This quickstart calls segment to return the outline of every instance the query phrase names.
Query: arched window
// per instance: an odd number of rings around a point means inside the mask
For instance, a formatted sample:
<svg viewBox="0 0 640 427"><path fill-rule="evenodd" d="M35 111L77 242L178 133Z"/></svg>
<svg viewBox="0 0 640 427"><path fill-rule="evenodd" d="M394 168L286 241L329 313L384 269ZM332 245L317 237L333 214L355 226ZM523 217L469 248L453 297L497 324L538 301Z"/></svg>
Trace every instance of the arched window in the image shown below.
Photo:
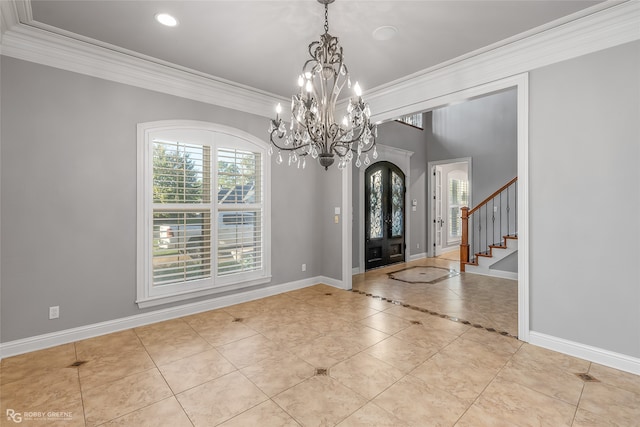
<svg viewBox="0 0 640 427"><path fill-rule="evenodd" d="M137 303L141 308L270 282L270 171L266 143L247 133L233 128L204 122L180 120L143 123L138 125L138 243Z"/></svg>

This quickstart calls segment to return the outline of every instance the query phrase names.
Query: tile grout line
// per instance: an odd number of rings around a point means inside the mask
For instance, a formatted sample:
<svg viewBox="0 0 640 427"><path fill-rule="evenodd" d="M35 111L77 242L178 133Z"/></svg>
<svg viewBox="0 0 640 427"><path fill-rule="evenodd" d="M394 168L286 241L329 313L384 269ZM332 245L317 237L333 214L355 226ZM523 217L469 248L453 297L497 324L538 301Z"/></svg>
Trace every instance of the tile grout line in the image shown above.
<svg viewBox="0 0 640 427"><path fill-rule="evenodd" d="M137 328L132 328L133 332L142 346L158 372L171 393L173 398L177 401L185 415L191 424L195 427L193 422L187 413L185 409L181 403L173 389L169 384L167 380L158 365L155 359L152 357L147 348L135 329ZM154 402L142 408L137 409L121 416L121 417L135 412L141 409L146 408L163 400L167 398L158 401L158 402ZM186 324L192 329L190 325L186 322L183 322ZM144 371L141 371L144 372L151 370L151 369ZM113 419L121 418L117 417Z"/></svg>
<svg viewBox="0 0 640 427"><path fill-rule="evenodd" d="M576 404L576 408L574 412L574 414L571 421L571 425L574 425L578 410L580 406L580 402L581 402L585 387L586 387L586 382L583 381L582 389L581 390L580 395ZM593 362L589 362L589 366L586 370L587 373L590 372L591 367Z"/></svg>
<svg viewBox="0 0 640 427"><path fill-rule="evenodd" d="M455 322L471 326L478 329L483 329L489 332L497 333L502 336L518 339L519 338L505 331L498 331L497 329L490 327L486 327L479 324L475 324L463 319L457 317L439 313L428 309L419 307L396 300L372 294L367 292L352 288L352 289L348 291L374 298L379 298L383 301L386 301L392 304L400 306L449 320Z"/></svg>
<svg viewBox="0 0 640 427"><path fill-rule="evenodd" d="M491 380L490 380L478 395L458 419L454 425L458 423L464 416L476 403L484 393L490 385L494 383L494 382L498 377L502 371L512 359L519 350L518 350L509 356L509 357L502 366L498 370Z"/></svg>
<svg viewBox="0 0 640 427"><path fill-rule="evenodd" d="M83 414L84 426L87 426L87 422L86 411L84 401L84 397L83 393L81 380L80 375L80 367L77 367L78 384L80 393L80 403L82 407ZM78 361L78 357L77 342L73 342L75 358L76 361Z"/></svg>

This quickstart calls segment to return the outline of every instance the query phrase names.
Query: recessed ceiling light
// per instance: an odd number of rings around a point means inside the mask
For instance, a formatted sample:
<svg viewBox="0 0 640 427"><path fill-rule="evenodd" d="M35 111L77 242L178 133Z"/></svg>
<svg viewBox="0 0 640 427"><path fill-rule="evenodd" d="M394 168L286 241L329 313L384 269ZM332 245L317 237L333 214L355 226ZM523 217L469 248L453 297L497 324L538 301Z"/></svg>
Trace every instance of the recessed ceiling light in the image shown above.
<svg viewBox="0 0 640 427"><path fill-rule="evenodd" d="M373 32L373 38L377 40L388 40L394 37L398 33L398 29L393 26L382 26L377 28Z"/></svg>
<svg viewBox="0 0 640 427"><path fill-rule="evenodd" d="M160 13L155 15L155 19L161 24L166 26L173 27L177 25L178 21L172 16L166 13Z"/></svg>

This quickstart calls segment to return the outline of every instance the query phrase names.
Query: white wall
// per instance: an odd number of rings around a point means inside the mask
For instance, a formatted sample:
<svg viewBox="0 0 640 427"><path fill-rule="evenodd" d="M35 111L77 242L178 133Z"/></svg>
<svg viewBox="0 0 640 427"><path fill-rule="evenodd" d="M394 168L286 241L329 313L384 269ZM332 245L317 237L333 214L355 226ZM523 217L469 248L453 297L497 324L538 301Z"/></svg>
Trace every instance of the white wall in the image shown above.
<svg viewBox="0 0 640 427"><path fill-rule="evenodd" d="M530 75L530 252L531 330L539 333L640 358L640 230L638 216L640 203L640 42L633 42L532 71Z"/></svg>

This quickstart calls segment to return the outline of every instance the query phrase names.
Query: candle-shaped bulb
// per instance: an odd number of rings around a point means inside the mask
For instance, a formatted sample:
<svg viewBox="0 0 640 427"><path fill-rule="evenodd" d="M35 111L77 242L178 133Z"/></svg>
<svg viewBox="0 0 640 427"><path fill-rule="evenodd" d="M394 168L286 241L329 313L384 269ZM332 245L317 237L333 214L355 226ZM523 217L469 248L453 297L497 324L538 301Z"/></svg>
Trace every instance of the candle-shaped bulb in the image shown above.
<svg viewBox="0 0 640 427"><path fill-rule="evenodd" d="M309 79L306 84L306 91L310 93L311 92L313 91L313 87L311 82Z"/></svg>
<svg viewBox="0 0 640 427"><path fill-rule="evenodd" d="M282 111L282 108L280 103L278 103L276 107L276 112L278 116Z"/></svg>
<svg viewBox="0 0 640 427"><path fill-rule="evenodd" d="M304 85L304 78L301 74L298 79L298 85L299 87L303 87Z"/></svg>
<svg viewBox="0 0 640 427"><path fill-rule="evenodd" d="M362 95L362 91L360 87L358 82L356 82L354 86L354 91L356 95L356 96L360 97Z"/></svg>

